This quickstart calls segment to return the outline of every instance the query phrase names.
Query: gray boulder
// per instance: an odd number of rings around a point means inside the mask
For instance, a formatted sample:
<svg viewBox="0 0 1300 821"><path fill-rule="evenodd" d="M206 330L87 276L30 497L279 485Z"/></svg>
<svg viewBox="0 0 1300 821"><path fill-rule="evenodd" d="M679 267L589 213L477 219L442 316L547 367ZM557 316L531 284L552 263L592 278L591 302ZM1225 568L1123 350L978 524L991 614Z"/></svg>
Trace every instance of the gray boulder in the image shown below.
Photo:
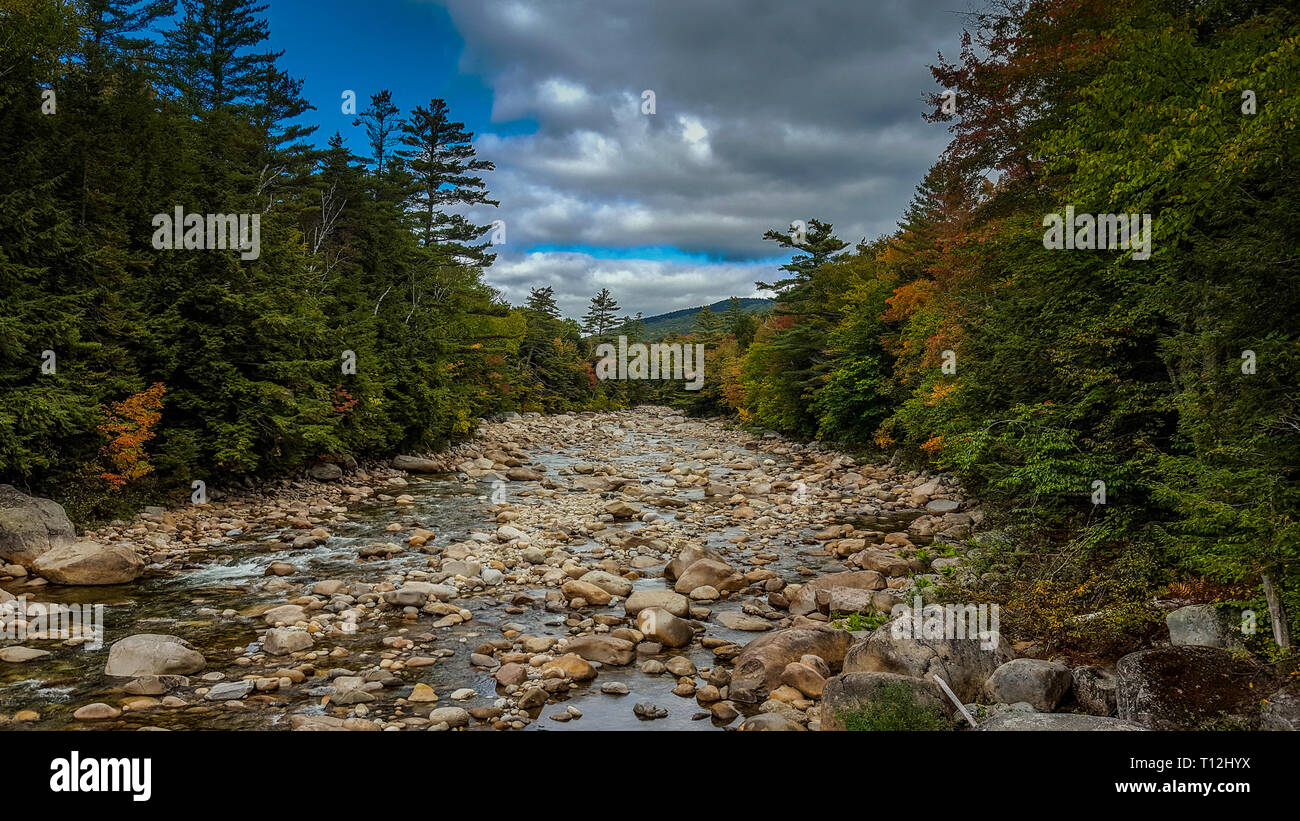
<svg viewBox="0 0 1300 821"><path fill-rule="evenodd" d="M336 481L342 478L343 474L342 468L338 464L326 462L322 462L313 465L309 470L309 475L314 479L321 481Z"/></svg>
<svg viewBox="0 0 1300 821"><path fill-rule="evenodd" d="M867 638L850 648L844 659L843 672L889 672L920 678L941 676L963 703L979 701L984 694L986 682L996 669L1013 658L1005 640L998 634L987 640L978 638L927 638L908 635L908 631L900 630L898 636L894 635L894 621L874 630Z"/></svg>
<svg viewBox="0 0 1300 821"><path fill-rule="evenodd" d="M272 655L286 655L312 647L314 643L313 637L305 631L295 630L287 628L274 628L268 630L263 639L263 650Z"/></svg>
<svg viewBox="0 0 1300 821"><path fill-rule="evenodd" d="M1086 665L1074 668L1071 672L1073 692L1078 705L1089 714L1107 717L1114 716L1116 711L1116 676L1113 669Z"/></svg>
<svg viewBox="0 0 1300 821"><path fill-rule="evenodd" d="M1278 685L1267 667L1251 659L1238 657L1224 649L1199 646L1173 646L1144 650L1124 656L1117 663L1117 717L1159 730L1192 729L1253 729L1259 725L1263 694L1275 691Z"/></svg>
<svg viewBox="0 0 1300 821"><path fill-rule="evenodd" d="M1070 669L1058 662L1027 658L1010 660L999 666L990 676L986 683L986 691L994 702L1008 703L1027 702L1040 712L1052 712L1070 688L1072 681Z"/></svg>
<svg viewBox="0 0 1300 821"><path fill-rule="evenodd" d="M1235 648L1244 647L1244 642L1238 625L1224 608L1207 604L1181 607L1169 613L1166 618L1171 644L1178 646L1202 646L1222 648Z"/></svg>
<svg viewBox="0 0 1300 821"><path fill-rule="evenodd" d="M0 485L0 563L11 563L28 566L40 556L49 550L75 541L75 528L61 506L49 499L28 496L10 485Z"/></svg>
<svg viewBox="0 0 1300 821"><path fill-rule="evenodd" d="M976 729L980 731L1144 731L1148 728L1134 723L1114 718L1080 714L1060 713L1034 713L1014 711L1008 711L999 714L980 724Z"/></svg>
<svg viewBox="0 0 1300 821"><path fill-rule="evenodd" d="M409 455L399 455L392 458L391 465L394 469L417 473L437 473L443 470L441 464L435 460Z"/></svg>
<svg viewBox="0 0 1300 821"><path fill-rule="evenodd" d="M135 678L142 676L187 675L201 671L206 663L205 657L188 642L178 637L158 634L137 634L120 640L111 646L105 670L105 676Z"/></svg>
<svg viewBox="0 0 1300 821"><path fill-rule="evenodd" d="M1273 731L1300 731L1300 682L1293 682L1274 693L1266 699L1261 712L1261 729Z"/></svg>

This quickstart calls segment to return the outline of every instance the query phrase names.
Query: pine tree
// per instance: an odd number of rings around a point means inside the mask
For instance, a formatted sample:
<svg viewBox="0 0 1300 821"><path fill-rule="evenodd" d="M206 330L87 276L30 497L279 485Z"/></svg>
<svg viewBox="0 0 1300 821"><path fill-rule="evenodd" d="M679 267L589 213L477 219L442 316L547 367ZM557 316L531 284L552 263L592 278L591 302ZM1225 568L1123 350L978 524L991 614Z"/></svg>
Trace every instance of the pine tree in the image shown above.
<svg viewBox="0 0 1300 821"><path fill-rule="evenodd" d="M560 312L554 298L554 289L550 286L531 289L527 304L528 309L554 319L560 317Z"/></svg>
<svg viewBox="0 0 1300 821"><path fill-rule="evenodd" d="M619 307L607 288L602 288L600 292L590 300L590 307L583 319L583 328L589 334L596 336L603 336L617 325L616 317Z"/></svg>
<svg viewBox="0 0 1300 821"><path fill-rule="evenodd" d="M723 317L713 313L708 305L702 307L696 315L692 329L692 335L700 337L704 342L715 342L725 333L725 325Z"/></svg>
<svg viewBox="0 0 1300 821"><path fill-rule="evenodd" d="M427 107L417 107L403 125L401 142L406 148L399 153L413 177L414 190L409 200L415 214L424 246L440 245L455 255L483 266L489 265L496 256L485 251L489 243L472 244L489 230L490 226L473 225L463 215L446 213L446 207L461 205L499 205L489 198L484 181L472 172L494 170L493 163L475 158L472 133L465 131L463 123L449 121L446 101L434 98Z"/></svg>
<svg viewBox="0 0 1300 821"><path fill-rule="evenodd" d="M744 310L737 297L732 296L729 301L728 309L725 316L725 326L727 330L736 340L741 351L747 349L752 342L759 326L759 320L755 315Z"/></svg>
<svg viewBox="0 0 1300 821"><path fill-rule="evenodd" d="M394 151L404 124L400 116L400 109L392 102L391 93L387 88L371 95L369 106L361 112L353 122L353 126L364 125L370 150L369 159L373 165L375 176L383 176L394 160Z"/></svg>

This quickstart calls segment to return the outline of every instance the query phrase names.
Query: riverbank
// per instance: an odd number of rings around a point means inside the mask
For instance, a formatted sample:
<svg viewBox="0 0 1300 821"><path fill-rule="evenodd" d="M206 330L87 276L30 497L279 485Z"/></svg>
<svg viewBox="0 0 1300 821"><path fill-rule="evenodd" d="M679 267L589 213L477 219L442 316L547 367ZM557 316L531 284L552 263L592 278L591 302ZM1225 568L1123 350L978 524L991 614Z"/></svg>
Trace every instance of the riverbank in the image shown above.
<svg viewBox="0 0 1300 821"><path fill-rule="evenodd" d="M1137 727L1115 719L1115 674L1103 669L1082 677L1051 660L1021 659L1002 640L890 637L887 630L845 630L876 625L897 605L930 600L949 573L958 572L979 513L948 478L856 462L844 454L676 415L663 407L609 413L520 417L484 424L473 441L429 457L399 457L390 465L316 472L323 480L282 481L177 510L156 510L85 535L97 543L134 551L145 565L130 584L92 586L47 585L29 575L0 581L7 593L31 601L105 604L104 646L91 650L82 639L15 644L48 653L0 665L7 729L61 727L411 730L432 729L829 728L885 699L902 699L954 729L967 723L934 678L939 677L979 720L1093 723Z"/></svg>

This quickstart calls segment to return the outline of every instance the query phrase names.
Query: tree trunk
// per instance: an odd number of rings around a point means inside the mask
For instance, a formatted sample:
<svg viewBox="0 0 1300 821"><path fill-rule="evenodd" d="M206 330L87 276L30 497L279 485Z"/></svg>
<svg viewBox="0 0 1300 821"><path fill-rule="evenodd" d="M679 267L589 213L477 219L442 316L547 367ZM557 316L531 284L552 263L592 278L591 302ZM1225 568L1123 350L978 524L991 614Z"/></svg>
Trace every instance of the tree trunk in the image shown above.
<svg viewBox="0 0 1300 821"><path fill-rule="evenodd" d="M1270 576L1265 573L1262 578L1266 599L1268 604L1274 639L1278 647L1284 649L1290 647L1289 627L1283 604Z"/></svg>

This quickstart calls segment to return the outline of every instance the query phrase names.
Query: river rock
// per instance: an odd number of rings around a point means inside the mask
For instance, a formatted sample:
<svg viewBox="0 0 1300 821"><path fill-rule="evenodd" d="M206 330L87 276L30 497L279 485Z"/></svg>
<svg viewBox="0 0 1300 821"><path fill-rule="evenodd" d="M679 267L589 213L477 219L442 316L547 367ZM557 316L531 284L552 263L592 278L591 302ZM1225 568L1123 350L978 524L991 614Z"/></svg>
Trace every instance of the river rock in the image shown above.
<svg viewBox="0 0 1300 821"><path fill-rule="evenodd" d="M342 468L337 464L329 462L322 462L314 465L309 469L309 475L314 479L321 481L337 481L342 478L343 474Z"/></svg>
<svg viewBox="0 0 1300 821"><path fill-rule="evenodd" d="M633 585L631 581L601 570L593 570L580 577L579 581L597 586L612 596L626 597L632 593Z"/></svg>
<svg viewBox="0 0 1300 821"><path fill-rule="evenodd" d="M694 631L686 621L661 608L642 608L637 615L638 630L648 638L666 647L677 648L688 646L694 640Z"/></svg>
<svg viewBox="0 0 1300 821"><path fill-rule="evenodd" d="M1030 703L1038 712L1052 712L1070 689L1072 680L1070 669L1059 662L1028 658L1010 660L1001 665L991 674L986 683L986 690L992 701L1008 704L1022 702Z"/></svg>
<svg viewBox="0 0 1300 821"><path fill-rule="evenodd" d="M817 670L808 665L801 662L790 662L782 672L781 683L794 688L808 698L815 699L821 698L826 682L825 677Z"/></svg>
<svg viewBox="0 0 1300 821"><path fill-rule="evenodd" d="M267 631L263 639L263 649L268 653L274 655L286 655L313 647L315 642L312 636L305 631L286 628L274 628Z"/></svg>
<svg viewBox="0 0 1300 821"><path fill-rule="evenodd" d="M117 641L111 647L104 672L107 676L132 678L151 675L187 675L201 671L206 663L205 657L188 642L176 636L153 634L137 634Z"/></svg>
<svg viewBox="0 0 1300 821"><path fill-rule="evenodd" d="M803 585L789 598L789 612L793 615L804 615L829 606L830 592L833 588L842 587L864 590L879 590L886 587L886 580L879 572L868 570L861 571L849 571L827 574Z"/></svg>
<svg viewBox="0 0 1300 821"><path fill-rule="evenodd" d="M642 512L634 506L620 500L615 500L604 506L603 510L615 518L615 519L624 520L639 518Z"/></svg>
<svg viewBox="0 0 1300 821"><path fill-rule="evenodd" d="M780 713L760 713L747 719L736 728L740 731L806 731L807 729L799 723Z"/></svg>
<svg viewBox="0 0 1300 821"><path fill-rule="evenodd" d="M836 629L792 628L767 634L747 644L736 658L728 696L735 701L758 704L769 691L779 686L786 666L807 654L819 656L833 669L838 669L853 641L853 637L846 631Z"/></svg>
<svg viewBox="0 0 1300 821"><path fill-rule="evenodd" d="M570 639L565 647L567 651L578 655L588 661L593 661L605 664L618 666L630 664L635 659L635 644L628 640L607 636L590 635Z"/></svg>
<svg viewBox="0 0 1300 821"><path fill-rule="evenodd" d="M612 598L611 594L594 584L578 580L570 580L562 585L561 590L565 597L571 601L575 599L582 599L590 605L601 606L608 604Z"/></svg>
<svg viewBox="0 0 1300 821"><path fill-rule="evenodd" d="M107 585L127 583L137 578L145 567L145 562L130 546L119 544L104 544L88 541L80 541L50 548L31 563L31 569L52 583L67 585Z"/></svg>
<svg viewBox="0 0 1300 821"><path fill-rule="evenodd" d="M690 545L686 547L671 561L666 566L664 572L665 577L671 581L680 577L692 564L703 559L708 559L719 562L723 562L723 557L715 551L706 547Z"/></svg>
<svg viewBox="0 0 1300 821"><path fill-rule="evenodd" d="M416 473L436 473L442 471L442 467L436 460L407 455L398 455L391 460L391 466L396 469Z"/></svg>
<svg viewBox="0 0 1300 821"><path fill-rule="evenodd" d="M287 625L292 625L308 619L305 609L301 606L294 604L286 604L267 610L263 615L265 623L271 627L279 623Z"/></svg>
<svg viewBox="0 0 1300 821"><path fill-rule="evenodd" d="M11 646L0 649L0 661L8 663L24 663L32 661L52 655L49 651L39 649L20 646Z"/></svg>
<svg viewBox="0 0 1300 821"><path fill-rule="evenodd" d="M928 513L942 514L954 512L961 506L959 501L948 499L936 499L930 501L926 504L925 509Z"/></svg>
<svg viewBox="0 0 1300 821"><path fill-rule="evenodd" d="M432 725L444 723L453 728L468 726L471 716L465 708L448 706L434 709L429 712L428 719Z"/></svg>
<svg viewBox="0 0 1300 821"><path fill-rule="evenodd" d="M557 670L566 678L576 681L588 681L597 677L597 669L584 658L576 653L571 652L560 656L542 666L541 671L543 675L552 670Z"/></svg>
<svg viewBox="0 0 1300 821"><path fill-rule="evenodd" d="M988 639L972 638L920 638L912 636L907 624L896 626L898 619L880 627L849 649L844 659L842 672L890 672L918 678L940 675L964 703L976 702L985 694L985 682L999 666L1013 658L1004 638L996 634ZM992 649L983 649L986 642ZM905 615L899 619L909 621Z"/></svg>
<svg viewBox="0 0 1300 821"><path fill-rule="evenodd" d="M689 610L689 601L685 596L670 590L639 590L631 593L626 599L625 608L628 615L635 616L644 608L660 608L678 617L687 617Z"/></svg>
<svg viewBox="0 0 1300 821"><path fill-rule="evenodd" d="M493 675L501 685L521 685L528 679L528 667L522 664L511 662L502 665Z"/></svg>
<svg viewBox="0 0 1300 821"><path fill-rule="evenodd" d="M1252 659L1238 658L1226 649L1198 646L1172 646L1139 651L1122 657L1117 663L1117 717L1159 730L1190 729L1236 729L1257 727L1260 715L1262 695L1277 687L1267 668Z"/></svg>
<svg viewBox="0 0 1300 821"><path fill-rule="evenodd" d="M677 580L674 586L676 592L686 594L699 587L709 586L721 591L736 591L744 588L747 584L742 573L725 563L709 559L701 559L690 566Z"/></svg>
<svg viewBox="0 0 1300 821"><path fill-rule="evenodd" d="M74 712L73 717L78 720L85 721L107 720L117 718L121 715L121 711L107 704L100 702L86 705L79 708Z"/></svg>
<svg viewBox="0 0 1300 821"><path fill-rule="evenodd" d="M253 692L256 683L253 679L244 681L222 682L213 686L204 697L207 701L224 701L241 699Z"/></svg>
<svg viewBox="0 0 1300 821"><path fill-rule="evenodd" d="M751 632L761 632L771 630L774 623L768 619L739 612L731 611L718 615L718 621L724 626L733 630Z"/></svg>
<svg viewBox="0 0 1300 821"><path fill-rule="evenodd" d="M75 528L62 507L50 499L28 496L10 485L0 483L0 562L29 566L40 556L54 548L72 544L76 537Z"/></svg>

